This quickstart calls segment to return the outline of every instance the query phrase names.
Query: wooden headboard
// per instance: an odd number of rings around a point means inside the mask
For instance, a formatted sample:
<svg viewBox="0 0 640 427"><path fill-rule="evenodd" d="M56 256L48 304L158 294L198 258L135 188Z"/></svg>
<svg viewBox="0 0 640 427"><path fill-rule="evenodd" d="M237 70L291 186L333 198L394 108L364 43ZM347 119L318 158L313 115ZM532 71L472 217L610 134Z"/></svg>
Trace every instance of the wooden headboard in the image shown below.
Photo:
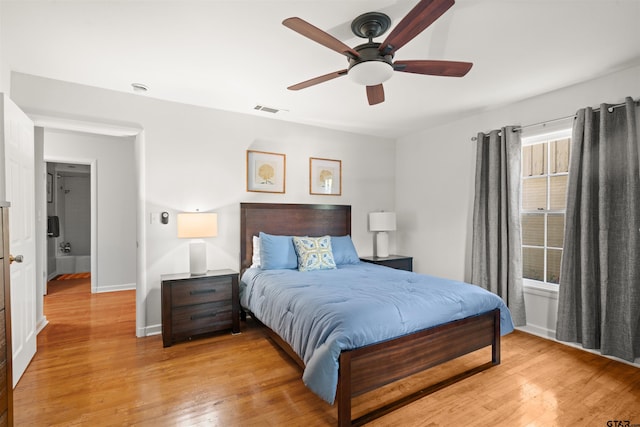
<svg viewBox="0 0 640 427"><path fill-rule="evenodd" d="M279 235L315 236L330 235L337 236L351 234L351 205L303 204L246 203L245 203L240 203L241 216L240 241L241 259L241 273L251 266L252 258L252 238L262 232Z"/></svg>

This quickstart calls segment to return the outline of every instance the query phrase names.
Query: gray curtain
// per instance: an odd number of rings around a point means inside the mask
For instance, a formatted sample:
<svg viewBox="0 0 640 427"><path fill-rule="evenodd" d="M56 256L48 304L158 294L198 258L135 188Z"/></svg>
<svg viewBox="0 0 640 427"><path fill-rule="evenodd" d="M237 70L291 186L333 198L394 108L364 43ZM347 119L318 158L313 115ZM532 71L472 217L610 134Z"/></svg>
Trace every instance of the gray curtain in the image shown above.
<svg viewBox="0 0 640 427"><path fill-rule="evenodd" d="M640 148L637 124L640 112L631 98L627 98L624 106L613 109L603 103L599 111L588 108L579 110L573 127L572 150L569 172L564 248L560 279L558 318L556 335L559 340L581 343L585 348L600 349L601 353L632 361L640 355L640 171L639 166Z"/></svg>
<svg viewBox="0 0 640 427"><path fill-rule="evenodd" d="M519 132L514 132L514 127L510 126L485 134L480 132L477 137L475 194L473 222L472 259L472 282L502 297L509 307L516 326L526 325L526 319L522 283L522 264L520 219L519 208L520 198L521 144Z"/></svg>

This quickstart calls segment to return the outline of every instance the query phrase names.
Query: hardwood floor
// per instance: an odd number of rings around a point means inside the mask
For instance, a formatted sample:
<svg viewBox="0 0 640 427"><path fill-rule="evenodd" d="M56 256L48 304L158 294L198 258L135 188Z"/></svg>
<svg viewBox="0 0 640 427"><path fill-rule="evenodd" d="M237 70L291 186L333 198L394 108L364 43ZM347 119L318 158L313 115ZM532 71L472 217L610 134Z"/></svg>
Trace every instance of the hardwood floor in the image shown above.
<svg viewBox="0 0 640 427"><path fill-rule="evenodd" d="M332 426L336 424L336 409L318 398L303 385L299 369L267 339L261 328L250 321L241 324L242 333L238 335L227 333L163 348L160 336L135 338L135 291L90 294L89 280L66 280L51 284L44 308L49 324L38 336L38 352L14 391L15 426L96 426L101 425L178 426L209 425L215 426L264 425ZM502 364L436 392L370 424L374 426L449 426L453 425L566 426L582 425L607 426L608 420L628 420L630 424L640 424L640 369L517 331L502 339ZM411 391L421 383L430 383L488 359L487 353L483 350L416 377L357 399L354 415L390 395Z"/></svg>

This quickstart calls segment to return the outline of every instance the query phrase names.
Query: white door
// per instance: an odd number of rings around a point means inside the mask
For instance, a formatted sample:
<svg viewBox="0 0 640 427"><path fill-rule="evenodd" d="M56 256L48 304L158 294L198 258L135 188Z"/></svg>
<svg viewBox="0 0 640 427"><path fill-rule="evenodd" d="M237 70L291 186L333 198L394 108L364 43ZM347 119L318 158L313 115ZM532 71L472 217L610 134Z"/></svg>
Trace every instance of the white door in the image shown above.
<svg viewBox="0 0 640 427"><path fill-rule="evenodd" d="M4 138L6 198L11 204L9 211L10 253L15 257L22 255L22 263L13 262L10 267L11 293L11 327L13 355L13 386L15 386L35 354L37 341L36 322L36 266L34 159L34 124L5 94L0 94L2 98L4 121L4 129L0 129Z"/></svg>

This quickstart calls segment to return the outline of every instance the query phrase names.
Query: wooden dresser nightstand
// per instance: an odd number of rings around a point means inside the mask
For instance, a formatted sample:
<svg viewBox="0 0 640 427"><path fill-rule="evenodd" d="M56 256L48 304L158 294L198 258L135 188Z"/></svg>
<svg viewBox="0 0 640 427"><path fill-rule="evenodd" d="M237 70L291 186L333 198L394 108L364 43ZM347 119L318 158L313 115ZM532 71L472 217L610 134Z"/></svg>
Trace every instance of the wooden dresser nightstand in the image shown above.
<svg viewBox="0 0 640 427"><path fill-rule="evenodd" d="M412 262L413 258L411 257L399 255L389 255L388 257L384 257L370 256L360 257L361 261L372 263L389 267L401 270L412 271Z"/></svg>
<svg viewBox="0 0 640 427"><path fill-rule="evenodd" d="M195 336L230 329L234 333L239 333L239 298L238 273L232 270L211 270L203 275L193 276L188 273L161 275L162 327L163 346L167 347L176 342L188 339Z"/></svg>

